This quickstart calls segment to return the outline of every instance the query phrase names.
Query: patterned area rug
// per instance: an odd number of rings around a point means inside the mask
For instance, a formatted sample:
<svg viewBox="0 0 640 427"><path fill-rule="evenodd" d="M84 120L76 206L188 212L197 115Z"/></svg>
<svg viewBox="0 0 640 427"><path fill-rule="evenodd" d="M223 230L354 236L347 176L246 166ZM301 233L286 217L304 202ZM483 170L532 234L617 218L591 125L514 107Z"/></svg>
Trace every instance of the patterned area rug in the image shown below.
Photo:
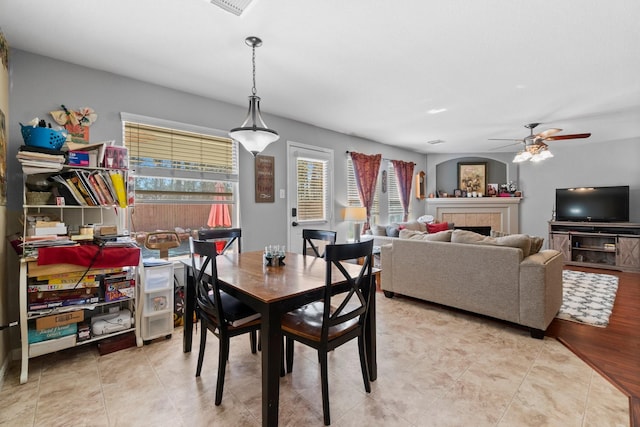
<svg viewBox="0 0 640 427"><path fill-rule="evenodd" d="M563 270L563 303L558 314L557 318L600 327L606 327L609 322L618 286L618 278L612 275L589 273L567 270Z"/></svg>

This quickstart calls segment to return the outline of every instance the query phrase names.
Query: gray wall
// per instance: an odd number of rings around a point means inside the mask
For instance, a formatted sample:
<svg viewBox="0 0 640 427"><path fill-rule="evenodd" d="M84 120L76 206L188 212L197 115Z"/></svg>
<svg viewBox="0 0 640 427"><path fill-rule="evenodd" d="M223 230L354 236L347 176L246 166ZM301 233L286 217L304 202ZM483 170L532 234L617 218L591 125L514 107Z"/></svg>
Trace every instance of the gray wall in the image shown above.
<svg viewBox="0 0 640 427"><path fill-rule="evenodd" d="M9 125L10 139L7 159L14 159L22 140L18 122L25 122L37 116L51 122L50 112L63 104L70 108L91 107L98 113L98 120L90 127L90 140L95 141L116 139L121 144L122 138L120 111L212 128L225 131L240 124L246 114L245 99L239 99L240 107L210 99L87 68L18 50L11 50L11 71L10 105L12 116ZM263 154L275 156L276 165L275 178L276 197L281 189L286 189L286 140L334 149L335 204L334 216L340 240L344 239L349 224L342 222L342 209L346 204L346 149L370 154L381 153L385 158L416 162L416 171L425 169L426 155L385 145L274 116L265 115L265 121L280 133L281 139L267 148ZM288 219L285 199L276 198L273 204L255 204L253 158L246 150L240 149L240 212L243 231L243 250L259 249L267 244L286 240ZM8 165L9 183L8 208L14 212L21 212L22 173L18 161L10 161ZM414 200L411 210L414 218L424 211L424 203Z"/></svg>
<svg viewBox="0 0 640 427"><path fill-rule="evenodd" d="M522 232L547 238L548 226L547 221L551 219L555 198L555 189L571 187L625 185L630 185L630 221L640 223L640 141L636 139L632 140L607 141L605 137L593 135L588 142L566 141L550 142L550 148L555 157L539 163L525 162L520 165L519 172L524 198L520 206L520 223Z"/></svg>

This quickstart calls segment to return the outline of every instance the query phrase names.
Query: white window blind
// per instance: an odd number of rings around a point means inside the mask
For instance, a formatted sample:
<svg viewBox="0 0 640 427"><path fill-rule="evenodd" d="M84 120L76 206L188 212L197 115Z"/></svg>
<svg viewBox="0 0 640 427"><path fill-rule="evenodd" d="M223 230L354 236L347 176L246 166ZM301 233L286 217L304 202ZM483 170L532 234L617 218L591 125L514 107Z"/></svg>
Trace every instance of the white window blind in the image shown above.
<svg viewBox="0 0 640 427"><path fill-rule="evenodd" d="M155 176L167 176L196 179L203 178L214 179L237 180L237 163L236 152L233 141L229 138L210 135L124 121L124 140L129 152L130 166L138 175Z"/></svg>
<svg viewBox="0 0 640 427"><path fill-rule="evenodd" d="M296 158L297 178L297 217L299 221L328 221L328 213L327 208L328 204L327 197L328 173L327 162L315 159Z"/></svg>
<svg viewBox="0 0 640 427"><path fill-rule="evenodd" d="M388 160L388 213L390 222L396 221L397 222L402 221L404 212L401 202L399 193L398 182L394 167L392 162Z"/></svg>

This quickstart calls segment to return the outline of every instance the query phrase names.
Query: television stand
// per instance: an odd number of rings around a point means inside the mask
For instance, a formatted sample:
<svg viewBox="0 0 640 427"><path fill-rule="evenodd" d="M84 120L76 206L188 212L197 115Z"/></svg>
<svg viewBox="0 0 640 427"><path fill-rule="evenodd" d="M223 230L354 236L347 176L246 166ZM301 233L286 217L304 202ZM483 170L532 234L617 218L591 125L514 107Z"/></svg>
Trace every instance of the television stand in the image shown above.
<svg viewBox="0 0 640 427"><path fill-rule="evenodd" d="M618 223L549 221L549 245L551 249L555 249L562 253L566 265L571 265L596 268L636 272L640 271L640 224L626 222Z"/></svg>

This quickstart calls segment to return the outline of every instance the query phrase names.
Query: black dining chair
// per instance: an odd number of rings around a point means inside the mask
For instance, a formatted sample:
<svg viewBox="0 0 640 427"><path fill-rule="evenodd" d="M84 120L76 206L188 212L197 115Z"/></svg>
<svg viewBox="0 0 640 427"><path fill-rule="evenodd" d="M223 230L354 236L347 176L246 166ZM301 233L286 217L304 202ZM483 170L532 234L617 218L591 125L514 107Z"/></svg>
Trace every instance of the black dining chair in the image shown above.
<svg viewBox="0 0 640 427"><path fill-rule="evenodd" d="M241 251L241 228L219 228L215 229L198 230L198 240L227 240L224 247L218 254L223 254L232 246L234 242L237 242L237 250L239 254Z"/></svg>
<svg viewBox="0 0 640 427"><path fill-rule="evenodd" d="M256 354L256 333L261 327L260 314L234 297L219 289L216 258L218 254L214 242L189 238L193 272L197 272L195 281L196 313L201 321L201 335L196 374L198 378L201 373L207 338L207 331L211 331L219 340L219 354L215 404L220 406L223 393L226 364L229 356L230 338L247 333L250 335L251 352Z"/></svg>
<svg viewBox="0 0 640 427"><path fill-rule="evenodd" d="M286 340L286 367L288 373L292 371L295 340L317 350L320 364L324 421L325 425L330 425L327 353L353 339L357 338L362 376L366 392L371 392L364 341L365 320L368 313L370 297L374 291L372 277L373 240L365 242L333 245L326 246L325 257L326 266L324 295L322 299L287 313L282 317L282 333ZM352 276L347 270L346 264L357 265L352 263L354 259L363 259L357 274ZM346 285L337 295L333 295L335 287L331 283L345 281Z"/></svg>
<svg viewBox="0 0 640 427"><path fill-rule="evenodd" d="M324 257L324 250L321 254L321 249L317 243L319 241L325 241L327 245L336 243L337 231L324 230L304 229L302 230L303 244L303 255L307 255L308 250L311 249L313 253L309 254L320 258Z"/></svg>

